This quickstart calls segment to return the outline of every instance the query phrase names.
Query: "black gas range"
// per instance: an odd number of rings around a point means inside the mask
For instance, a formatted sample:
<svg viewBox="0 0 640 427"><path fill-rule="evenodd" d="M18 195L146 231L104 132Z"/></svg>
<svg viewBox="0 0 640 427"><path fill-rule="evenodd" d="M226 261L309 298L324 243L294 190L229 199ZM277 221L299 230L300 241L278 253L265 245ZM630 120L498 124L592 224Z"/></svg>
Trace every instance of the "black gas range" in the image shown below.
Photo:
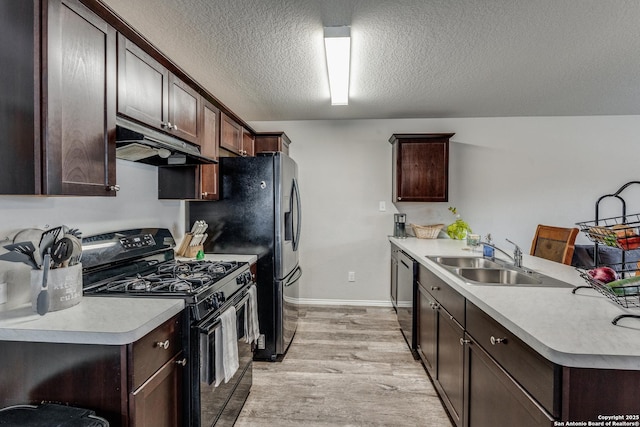
<svg viewBox="0 0 640 427"><path fill-rule="evenodd" d="M232 425L247 397L252 384L252 358L253 344L246 339L247 312L250 301L249 288L255 284L248 263L235 261L205 260L177 260L174 254L175 241L169 230L162 228L145 228L116 231L83 238L83 295L90 296L145 298L179 298L185 301L185 325L183 350L187 359L185 381L183 393L185 410L184 425L201 427ZM221 327L220 318L223 312L234 311L237 335L239 367L233 377L220 381L219 367L216 363L216 358L220 359L220 350L215 338Z"/></svg>

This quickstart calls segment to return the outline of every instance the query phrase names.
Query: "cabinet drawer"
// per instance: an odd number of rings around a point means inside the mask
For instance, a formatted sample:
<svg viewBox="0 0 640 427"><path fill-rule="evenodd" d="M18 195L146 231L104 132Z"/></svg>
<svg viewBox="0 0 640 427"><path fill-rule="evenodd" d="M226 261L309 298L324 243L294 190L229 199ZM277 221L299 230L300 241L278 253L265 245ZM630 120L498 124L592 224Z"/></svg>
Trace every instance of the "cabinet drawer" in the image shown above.
<svg viewBox="0 0 640 427"><path fill-rule="evenodd" d="M130 355L131 377L131 390L135 390L156 372L161 367L174 356L182 350L182 320L181 315L177 315L131 345Z"/></svg>
<svg viewBox="0 0 640 427"><path fill-rule="evenodd" d="M548 411L555 416L559 416L560 388L561 371L560 367L545 359L479 308L468 302L466 307L467 331L485 350L492 357Z"/></svg>
<svg viewBox="0 0 640 427"><path fill-rule="evenodd" d="M435 300L451 314L460 325L465 326L465 298L424 266L420 265L418 280L421 286L434 297Z"/></svg>

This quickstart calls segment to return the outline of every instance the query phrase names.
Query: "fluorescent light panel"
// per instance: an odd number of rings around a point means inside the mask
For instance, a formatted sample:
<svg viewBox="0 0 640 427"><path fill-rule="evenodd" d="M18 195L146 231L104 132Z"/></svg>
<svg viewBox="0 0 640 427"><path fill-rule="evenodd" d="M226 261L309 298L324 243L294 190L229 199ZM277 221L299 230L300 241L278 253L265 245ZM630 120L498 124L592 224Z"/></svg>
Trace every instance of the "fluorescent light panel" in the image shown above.
<svg viewBox="0 0 640 427"><path fill-rule="evenodd" d="M325 49L332 105L348 105L350 64L350 26L339 26L337 27L325 27L324 31Z"/></svg>

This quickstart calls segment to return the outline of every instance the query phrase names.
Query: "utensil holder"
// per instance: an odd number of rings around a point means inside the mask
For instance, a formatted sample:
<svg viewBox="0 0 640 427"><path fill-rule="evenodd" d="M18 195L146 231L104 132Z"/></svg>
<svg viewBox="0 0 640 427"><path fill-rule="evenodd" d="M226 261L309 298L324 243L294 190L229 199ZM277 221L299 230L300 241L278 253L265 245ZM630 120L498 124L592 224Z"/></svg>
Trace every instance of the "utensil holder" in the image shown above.
<svg viewBox="0 0 640 427"><path fill-rule="evenodd" d="M48 291L50 298L49 311L56 311L68 308L78 304L81 300L83 294L82 285L82 263L70 267L51 269L48 274ZM31 294L32 308L35 313L36 310L37 298L42 288L43 270L31 270Z"/></svg>

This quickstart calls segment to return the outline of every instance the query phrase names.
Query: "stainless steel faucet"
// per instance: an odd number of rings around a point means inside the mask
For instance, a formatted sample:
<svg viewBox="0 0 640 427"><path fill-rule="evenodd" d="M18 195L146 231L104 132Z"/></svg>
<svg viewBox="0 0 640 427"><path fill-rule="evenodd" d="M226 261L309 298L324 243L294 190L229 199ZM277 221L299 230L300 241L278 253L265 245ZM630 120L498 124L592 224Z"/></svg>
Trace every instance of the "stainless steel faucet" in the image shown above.
<svg viewBox="0 0 640 427"><path fill-rule="evenodd" d="M505 240L513 245L514 245L514 256L513 254L514 265L519 268L522 267L522 251L520 247L509 239L505 239Z"/></svg>
<svg viewBox="0 0 640 427"><path fill-rule="evenodd" d="M496 246L490 243L486 242L481 242L482 245L488 246L500 252L509 258L513 263L515 267L520 268L522 267L522 249L513 242L508 239L504 239L508 242L514 245L515 247L513 256L512 256L503 250Z"/></svg>

